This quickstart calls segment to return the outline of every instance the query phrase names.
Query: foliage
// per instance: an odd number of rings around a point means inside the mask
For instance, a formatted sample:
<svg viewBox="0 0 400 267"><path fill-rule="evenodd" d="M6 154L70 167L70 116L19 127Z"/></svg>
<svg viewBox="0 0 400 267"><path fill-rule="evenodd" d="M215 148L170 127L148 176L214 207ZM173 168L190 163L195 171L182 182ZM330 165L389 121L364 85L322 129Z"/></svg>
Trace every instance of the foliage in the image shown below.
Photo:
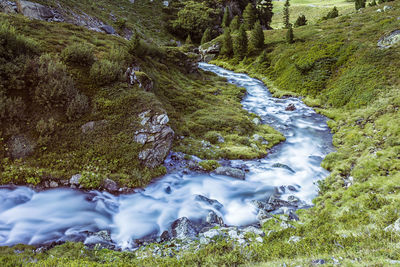
<svg viewBox="0 0 400 267"><path fill-rule="evenodd" d="M305 16L306 15L300 15L297 19L294 25L294 27L298 27L302 26L307 25L307 20Z"/></svg>
<svg viewBox="0 0 400 267"><path fill-rule="evenodd" d="M273 14L273 7L272 0L257 0L256 5L257 15L259 22L260 20L261 25L268 29L272 29L270 25L272 20Z"/></svg>
<svg viewBox="0 0 400 267"><path fill-rule="evenodd" d="M203 34L203 36L201 40L201 44L204 44L212 40L211 31L210 27L209 29L208 27Z"/></svg>
<svg viewBox="0 0 400 267"><path fill-rule="evenodd" d="M240 27L240 20L239 16L235 16L232 20L230 24L230 30L233 32L238 31Z"/></svg>
<svg viewBox="0 0 400 267"><path fill-rule="evenodd" d="M94 55L93 48L91 45L83 43L84 44L80 43L81 44L73 44L68 46L62 51L61 56L62 61L67 64L72 65L87 67L89 67L94 63L95 59Z"/></svg>
<svg viewBox="0 0 400 267"><path fill-rule="evenodd" d="M121 72L122 72L120 64L117 62L113 62L106 59L102 59L100 60L95 62L92 66L90 70L90 76L93 81L98 85L103 86L101 85L106 85L116 81L121 77Z"/></svg>
<svg viewBox="0 0 400 267"><path fill-rule="evenodd" d="M230 23L230 16L228 7L225 7L224 13L221 26L223 27L221 28L224 28L229 27Z"/></svg>
<svg viewBox="0 0 400 267"><path fill-rule="evenodd" d="M233 52L233 45L232 41L231 32L230 28L225 28L223 36L222 44L220 52L221 55L230 56L232 56Z"/></svg>
<svg viewBox="0 0 400 267"><path fill-rule="evenodd" d="M261 49L264 47L264 43L265 39L263 30L259 21L258 20L255 24L254 28L251 33L250 42L250 46L253 48L257 49Z"/></svg>
<svg viewBox="0 0 400 267"><path fill-rule="evenodd" d="M89 101L87 97L84 95L79 93L75 95L75 96L71 101L68 106L66 112L67 117L71 120L74 120L79 118L87 112L89 108Z"/></svg>
<svg viewBox="0 0 400 267"><path fill-rule="evenodd" d="M289 10L290 4L289 0L286 0L285 3L283 13L283 24L285 29L289 29L291 25L290 22L290 17Z"/></svg>
<svg viewBox="0 0 400 267"><path fill-rule="evenodd" d="M213 160L203 160L205 161L201 161L199 164L204 170L208 171L212 171L221 166L218 162L219 161Z"/></svg>
<svg viewBox="0 0 400 267"><path fill-rule="evenodd" d="M141 39L138 33L135 28L135 30L128 44L128 53L135 56L140 56L140 52L139 47L140 49L140 43Z"/></svg>
<svg viewBox="0 0 400 267"><path fill-rule="evenodd" d="M365 8L366 4L366 0L355 0L355 9L358 10L362 8Z"/></svg>
<svg viewBox="0 0 400 267"><path fill-rule="evenodd" d="M254 6L252 5L254 4L249 3L246 7L243 13L243 23L245 30L249 30L253 29L254 25L255 22L257 18Z"/></svg>
<svg viewBox="0 0 400 267"><path fill-rule="evenodd" d="M292 44L294 42L294 38L293 29L291 25L289 25L289 28L287 30L286 37L286 41L288 44Z"/></svg>
<svg viewBox="0 0 400 267"><path fill-rule="evenodd" d="M373 2L368 3L369 8L370 7L375 6L377 5L376 0L371 1Z"/></svg>
<svg viewBox="0 0 400 267"><path fill-rule="evenodd" d="M247 34L245 28L246 27L242 24L239 30L238 36L235 39L233 45L234 56L241 59L247 55L248 45L248 39Z"/></svg>
<svg viewBox="0 0 400 267"><path fill-rule="evenodd" d="M336 5L329 13L328 11L328 14L321 19L325 20L335 18L339 16L339 13L337 7L336 9Z"/></svg>
<svg viewBox="0 0 400 267"><path fill-rule="evenodd" d="M192 45L193 44L192 39L190 34L189 34L186 39L185 42L185 44L190 45Z"/></svg>

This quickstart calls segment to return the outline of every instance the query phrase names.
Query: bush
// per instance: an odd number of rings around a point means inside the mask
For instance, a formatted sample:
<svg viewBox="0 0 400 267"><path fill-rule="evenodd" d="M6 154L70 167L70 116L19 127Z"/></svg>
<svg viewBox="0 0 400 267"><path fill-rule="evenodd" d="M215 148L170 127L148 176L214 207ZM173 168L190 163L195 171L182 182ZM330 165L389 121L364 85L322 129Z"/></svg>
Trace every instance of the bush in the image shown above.
<svg viewBox="0 0 400 267"><path fill-rule="evenodd" d="M116 81L120 78L121 74L121 66L116 62L112 62L106 59L102 59L93 64L90 70L90 76L93 81L98 85L100 86L102 85L106 85Z"/></svg>
<svg viewBox="0 0 400 267"><path fill-rule="evenodd" d="M87 97L85 95L81 94L77 94L68 105L66 113L67 117L71 120L80 118L80 117L86 113L89 107L89 101Z"/></svg>
<svg viewBox="0 0 400 267"><path fill-rule="evenodd" d="M113 47L111 50L104 58L112 62L120 63L120 64L124 65L130 62L131 62L132 59L130 55L127 50L123 47L117 46L113 46Z"/></svg>
<svg viewBox="0 0 400 267"><path fill-rule="evenodd" d="M366 0L355 0L355 9L358 10L362 8L365 8L366 4Z"/></svg>
<svg viewBox="0 0 400 267"><path fill-rule="evenodd" d="M67 73L66 66L56 59L53 59L50 55L46 54L41 56L39 60L39 68L37 73L39 81L36 87L34 94L34 99L36 103L41 105L48 109L56 107L66 107L70 100L77 94L77 90L75 87L72 77Z"/></svg>
<svg viewBox="0 0 400 267"><path fill-rule="evenodd" d="M327 15L322 18L324 20L335 18L339 16L339 13L337 7L336 9L336 5Z"/></svg>
<svg viewBox="0 0 400 267"><path fill-rule="evenodd" d="M24 113L26 106L21 97L11 98L6 97L5 93L0 92L0 119L3 120L7 120L11 122L16 121L22 120L24 117Z"/></svg>
<svg viewBox="0 0 400 267"><path fill-rule="evenodd" d="M39 134L41 136L49 136L53 134L57 126L57 121L53 118L51 118L47 121L43 120L45 119L41 119L37 122L36 126L36 130Z"/></svg>
<svg viewBox="0 0 400 267"><path fill-rule="evenodd" d="M61 56L62 61L67 64L71 65L84 66L82 67L90 66L94 63L95 59L93 50L92 46L91 46L87 44L75 44L68 46L62 51Z"/></svg>
<svg viewBox="0 0 400 267"><path fill-rule="evenodd" d="M294 25L296 27L298 27L303 26L307 24L307 20L305 16L306 15L300 15L297 19Z"/></svg>
<svg viewBox="0 0 400 267"><path fill-rule="evenodd" d="M38 46L36 42L22 35L16 33L15 28L11 26L8 22L2 22L0 25L0 58L5 58L3 59L9 60L15 57L19 56L23 54L38 54Z"/></svg>

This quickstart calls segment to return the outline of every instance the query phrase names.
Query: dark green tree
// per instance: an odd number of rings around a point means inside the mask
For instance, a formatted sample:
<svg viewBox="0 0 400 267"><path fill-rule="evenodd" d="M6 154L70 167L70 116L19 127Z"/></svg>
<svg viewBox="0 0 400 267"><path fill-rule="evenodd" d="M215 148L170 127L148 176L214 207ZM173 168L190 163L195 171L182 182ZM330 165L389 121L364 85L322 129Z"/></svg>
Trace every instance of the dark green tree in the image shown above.
<svg viewBox="0 0 400 267"><path fill-rule="evenodd" d="M362 8L365 8L366 4L366 0L355 0L355 9L358 10Z"/></svg>
<svg viewBox="0 0 400 267"><path fill-rule="evenodd" d="M252 48L258 49L262 49L264 46L264 41L265 39L263 30L261 25L259 21L258 20L255 24L254 28L251 33L251 37L250 42Z"/></svg>
<svg viewBox="0 0 400 267"><path fill-rule="evenodd" d="M192 45L193 44L192 39L190 34L189 34L186 39L185 42L185 44L190 45Z"/></svg>
<svg viewBox="0 0 400 267"><path fill-rule="evenodd" d="M290 24L286 34L286 41L289 45L290 44L294 43L294 35L292 25Z"/></svg>
<svg viewBox="0 0 400 267"><path fill-rule="evenodd" d="M339 16L339 13L337 7L336 9L336 5L325 17L322 18L325 19L325 20L335 18Z"/></svg>
<svg viewBox="0 0 400 267"><path fill-rule="evenodd" d="M239 16L235 16L231 22L230 25L231 32L235 32L235 31L239 30L240 24L240 20Z"/></svg>
<svg viewBox="0 0 400 267"><path fill-rule="evenodd" d="M297 19L294 25L294 27L298 27L303 26L307 24L307 20L305 16L306 15L300 15Z"/></svg>
<svg viewBox="0 0 400 267"><path fill-rule="evenodd" d="M243 13L243 21L245 28L245 30L249 30L253 29L255 21L256 21L256 15L254 7L250 2L246 7Z"/></svg>
<svg viewBox="0 0 400 267"><path fill-rule="evenodd" d="M212 40L212 37L210 28L207 28L203 34L201 41L201 45L202 44L206 43Z"/></svg>
<svg viewBox="0 0 400 267"><path fill-rule="evenodd" d="M229 27L230 23L230 16L228 7L225 7L225 9L222 22L222 27L224 28Z"/></svg>
<svg viewBox="0 0 400 267"><path fill-rule="evenodd" d="M270 25L273 15L273 7L272 0L257 0L256 8L258 20L260 21L261 25L267 29L271 29Z"/></svg>
<svg viewBox="0 0 400 267"><path fill-rule="evenodd" d="M245 28L246 27L242 24L239 29L239 31L238 35L235 39L233 47L234 55L240 59L242 59L247 55L248 47L248 39L247 34Z"/></svg>
<svg viewBox="0 0 400 267"><path fill-rule="evenodd" d="M290 27L290 17L289 10L290 4L289 0L286 0L284 5L283 14L283 21L284 27L285 29L289 29Z"/></svg>
<svg viewBox="0 0 400 267"><path fill-rule="evenodd" d="M226 27L228 28L225 28L223 37L223 41L221 49L221 55L228 56L232 56L233 52L233 45L232 41L231 32L230 28Z"/></svg>

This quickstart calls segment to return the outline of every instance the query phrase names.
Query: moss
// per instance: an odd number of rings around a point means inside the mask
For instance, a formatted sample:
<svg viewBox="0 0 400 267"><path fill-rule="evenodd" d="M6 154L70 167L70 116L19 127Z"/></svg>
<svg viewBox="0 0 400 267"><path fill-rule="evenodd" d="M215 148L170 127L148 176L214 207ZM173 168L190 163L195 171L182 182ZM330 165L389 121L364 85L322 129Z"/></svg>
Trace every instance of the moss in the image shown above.
<svg viewBox="0 0 400 267"><path fill-rule="evenodd" d="M205 161L201 161L199 164L204 170L208 171L212 171L221 166L217 161L213 160L203 160Z"/></svg>

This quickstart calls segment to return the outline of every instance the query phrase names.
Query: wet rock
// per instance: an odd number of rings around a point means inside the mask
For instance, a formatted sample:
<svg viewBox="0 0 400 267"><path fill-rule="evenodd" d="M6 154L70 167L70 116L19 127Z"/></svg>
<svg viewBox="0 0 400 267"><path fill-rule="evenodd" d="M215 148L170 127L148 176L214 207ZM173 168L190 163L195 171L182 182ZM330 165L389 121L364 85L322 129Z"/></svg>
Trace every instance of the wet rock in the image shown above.
<svg viewBox="0 0 400 267"><path fill-rule="evenodd" d="M36 144L31 139L24 135L18 135L16 136L12 136L7 143L8 150L8 154L11 158L16 159L25 158L32 154L34 151Z"/></svg>
<svg viewBox="0 0 400 267"><path fill-rule="evenodd" d="M235 178L243 180L245 179L245 173L243 170L235 168L227 167L218 167L215 171L216 174L221 175L229 176Z"/></svg>
<svg viewBox="0 0 400 267"><path fill-rule="evenodd" d="M290 210L288 213L288 219L291 220L298 221L300 220L298 216L294 211Z"/></svg>
<svg viewBox="0 0 400 267"><path fill-rule="evenodd" d="M243 229L244 234L245 233L252 233L256 235L263 236L265 236L265 233L260 229L253 226L249 226Z"/></svg>
<svg viewBox="0 0 400 267"><path fill-rule="evenodd" d="M164 231L161 235L160 237L160 241L163 242L170 240L171 237L168 231Z"/></svg>
<svg viewBox="0 0 400 267"><path fill-rule="evenodd" d="M114 28L112 26L108 25L103 25L100 27L105 33L110 34L115 34L116 32Z"/></svg>
<svg viewBox="0 0 400 267"><path fill-rule="evenodd" d="M54 181L50 181L49 186L51 188L56 188L60 185L58 183Z"/></svg>
<svg viewBox="0 0 400 267"><path fill-rule="evenodd" d="M217 229L212 229L208 231L201 234L203 236L210 239L214 238L218 236L222 236L224 235L223 232Z"/></svg>
<svg viewBox="0 0 400 267"><path fill-rule="evenodd" d="M115 192L119 191L119 188L116 182L108 178L106 178L103 182L103 188L107 190L109 192Z"/></svg>
<svg viewBox="0 0 400 267"><path fill-rule="evenodd" d="M287 170L293 173L295 173L295 171L288 166L284 164L280 163L276 163L271 166L274 168L282 168Z"/></svg>
<svg viewBox="0 0 400 267"><path fill-rule="evenodd" d="M297 192L298 192L298 190L295 186L291 185L287 186L287 187L290 191Z"/></svg>
<svg viewBox="0 0 400 267"><path fill-rule="evenodd" d="M223 219L219 216L213 211L210 211L207 216L206 218L206 222L212 225L218 225L223 226L224 224L224 223Z"/></svg>
<svg viewBox="0 0 400 267"><path fill-rule="evenodd" d="M77 174L75 175L74 175L70 178L69 183L72 185L79 185L80 178L83 176L81 174Z"/></svg>
<svg viewBox="0 0 400 267"><path fill-rule="evenodd" d="M284 109L287 111L292 111L296 110L296 109L295 105L291 103L292 104L290 104Z"/></svg>
<svg viewBox="0 0 400 267"><path fill-rule="evenodd" d="M85 239L84 244L89 247L92 248L96 246L97 247L103 248L112 249L115 247L113 244L111 237L108 231L102 230L104 231L100 231L89 236Z"/></svg>
<svg viewBox="0 0 400 267"><path fill-rule="evenodd" d="M259 209L257 216L257 220L265 222L268 219L272 218L272 215L270 214L266 211L261 209L260 211Z"/></svg>
<svg viewBox="0 0 400 267"><path fill-rule="evenodd" d="M194 224L187 218L185 216L174 221L171 226L171 236L172 238L183 239L194 239L198 233L196 228Z"/></svg>
<svg viewBox="0 0 400 267"><path fill-rule="evenodd" d="M252 200L251 203L256 209L263 210L267 212L274 210L275 207L269 203L257 200Z"/></svg>
<svg viewBox="0 0 400 267"><path fill-rule="evenodd" d="M201 61L206 62L208 62L215 58L219 53L221 47L219 43L217 43L207 47L203 46L200 46L199 48L199 52L201 57Z"/></svg>
<svg viewBox="0 0 400 267"><path fill-rule="evenodd" d="M221 203L214 199L210 199L204 196L200 195L196 195L195 198L196 201L202 202L213 207L218 210L222 209L223 205Z"/></svg>
<svg viewBox="0 0 400 267"><path fill-rule="evenodd" d="M386 6L386 4L383 8L384 13L385 12L392 9L394 8L391 6Z"/></svg>
<svg viewBox="0 0 400 267"><path fill-rule="evenodd" d="M163 163L168 154L173 142L174 136L174 132L167 124L169 120L167 114L156 114L151 117L151 111L149 110L139 114L139 116L143 128L135 132L134 140L139 143L147 147L139 153L139 158L145 166L152 168L156 167Z"/></svg>

